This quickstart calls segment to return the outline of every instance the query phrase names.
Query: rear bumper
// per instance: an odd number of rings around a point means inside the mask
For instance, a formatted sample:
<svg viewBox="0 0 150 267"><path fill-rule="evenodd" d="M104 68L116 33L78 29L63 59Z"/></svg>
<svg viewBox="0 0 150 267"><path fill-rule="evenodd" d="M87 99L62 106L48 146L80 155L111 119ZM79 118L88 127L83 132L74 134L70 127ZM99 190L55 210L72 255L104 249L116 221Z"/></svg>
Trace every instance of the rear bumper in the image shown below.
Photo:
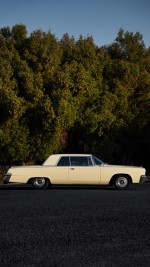
<svg viewBox="0 0 150 267"><path fill-rule="evenodd" d="M10 181L11 174L5 174L3 178L3 184L8 184Z"/></svg>
<svg viewBox="0 0 150 267"><path fill-rule="evenodd" d="M139 183L141 184L146 182L150 182L150 176L142 175L140 178L140 182Z"/></svg>

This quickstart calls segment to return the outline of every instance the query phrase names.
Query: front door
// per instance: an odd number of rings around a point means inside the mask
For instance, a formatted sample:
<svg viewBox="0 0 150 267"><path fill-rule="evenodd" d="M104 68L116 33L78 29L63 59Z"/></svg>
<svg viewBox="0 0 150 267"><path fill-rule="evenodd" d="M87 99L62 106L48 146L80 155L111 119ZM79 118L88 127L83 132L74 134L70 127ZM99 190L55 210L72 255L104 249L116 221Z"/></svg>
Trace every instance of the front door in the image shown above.
<svg viewBox="0 0 150 267"><path fill-rule="evenodd" d="M100 166L93 166L93 164L90 157L82 156L71 156L70 159L70 164L71 166L69 168L69 183L72 184L91 184L96 185L100 184Z"/></svg>

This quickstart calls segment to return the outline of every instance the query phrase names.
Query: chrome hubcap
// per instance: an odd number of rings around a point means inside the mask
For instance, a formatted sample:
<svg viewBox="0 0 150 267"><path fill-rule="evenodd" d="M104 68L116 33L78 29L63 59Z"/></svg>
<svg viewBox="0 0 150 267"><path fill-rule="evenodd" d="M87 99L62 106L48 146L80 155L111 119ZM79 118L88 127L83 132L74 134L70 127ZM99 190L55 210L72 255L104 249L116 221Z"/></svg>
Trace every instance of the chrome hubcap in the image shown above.
<svg viewBox="0 0 150 267"><path fill-rule="evenodd" d="M43 187L45 184L45 179L41 177L42 178L36 178L34 182L34 184L38 187Z"/></svg>
<svg viewBox="0 0 150 267"><path fill-rule="evenodd" d="M119 187L123 188L127 186L128 182L127 178L123 177L120 177L117 179L116 186Z"/></svg>

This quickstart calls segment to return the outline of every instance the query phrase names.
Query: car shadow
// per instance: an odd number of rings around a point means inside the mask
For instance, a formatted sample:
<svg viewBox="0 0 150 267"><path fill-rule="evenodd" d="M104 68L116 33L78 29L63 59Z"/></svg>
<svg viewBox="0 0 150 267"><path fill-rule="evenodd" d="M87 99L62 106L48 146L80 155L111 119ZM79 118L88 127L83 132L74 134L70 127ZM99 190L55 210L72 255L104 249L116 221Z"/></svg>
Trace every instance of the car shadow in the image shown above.
<svg viewBox="0 0 150 267"><path fill-rule="evenodd" d="M125 189L126 190L117 190L114 186L106 185L70 185L55 185L51 186L47 189L45 189L51 191L58 190L101 190L105 191L104 190L108 191L108 190L120 192L119 191L140 191L144 189L146 185L144 184L145 185L133 184L135 185L130 185L130 187ZM0 190L27 190L42 191L46 191L44 190L38 190L34 188L31 184L8 184L6 185L0 184Z"/></svg>

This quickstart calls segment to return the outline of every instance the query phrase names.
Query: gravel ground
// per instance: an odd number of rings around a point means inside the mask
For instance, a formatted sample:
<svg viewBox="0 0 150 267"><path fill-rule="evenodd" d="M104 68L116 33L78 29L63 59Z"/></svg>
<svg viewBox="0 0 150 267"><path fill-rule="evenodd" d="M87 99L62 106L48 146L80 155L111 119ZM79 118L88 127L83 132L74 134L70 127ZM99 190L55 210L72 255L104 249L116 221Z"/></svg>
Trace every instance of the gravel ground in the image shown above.
<svg viewBox="0 0 150 267"><path fill-rule="evenodd" d="M123 191L118 191L110 187L101 187L97 188L89 187L54 187L50 189L42 191L35 190L31 187L8 185L0 185L0 266L4 267L23 266L33 267L36 266L45 267L49 266L72 267L88 266L95 267L121 267L123 266L150 267L150 183L142 185L135 185L128 189Z"/></svg>

